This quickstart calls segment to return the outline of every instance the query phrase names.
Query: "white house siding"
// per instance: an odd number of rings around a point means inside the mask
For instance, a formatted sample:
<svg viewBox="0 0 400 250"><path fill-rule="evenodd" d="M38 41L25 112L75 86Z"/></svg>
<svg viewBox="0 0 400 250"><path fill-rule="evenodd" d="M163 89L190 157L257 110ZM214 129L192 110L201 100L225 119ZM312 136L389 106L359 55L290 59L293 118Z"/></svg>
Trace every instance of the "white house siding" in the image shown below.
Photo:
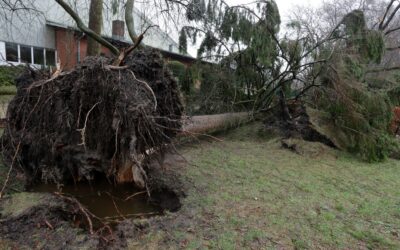
<svg viewBox="0 0 400 250"><path fill-rule="evenodd" d="M12 13L2 9L0 15L0 64L6 64L5 59L6 59L5 42L32 47L45 48L55 50L56 48L55 37L55 33L54 29L46 25L46 17L38 12L20 11Z"/></svg>
<svg viewBox="0 0 400 250"><path fill-rule="evenodd" d="M0 14L0 64L4 64L5 54L4 42L9 42L18 44L51 49L56 49L55 30L46 24L47 20L67 26L76 27L74 20L53 0L42 0L38 1L31 1L34 6L32 6L40 12L26 12L6 13L3 9ZM150 46L175 53L179 53L178 44L167 34L157 27L152 27L146 34L143 43ZM116 19L125 19L122 6L118 14L114 16L109 9L105 8L103 19L103 35L110 37L112 36L112 21ZM135 33L140 34L149 26L154 24L144 14L135 9L133 14L135 25ZM68 0L69 3L75 10L86 24L88 23L89 1L85 0ZM131 41L125 26L125 41ZM111 6L111 0L104 0L106 6Z"/></svg>
<svg viewBox="0 0 400 250"><path fill-rule="evenodd" d="M77 27L74 21L54 0L41 0L34 3L43 13L47 20L67 26ZM158 27L154 27L147 32L143 42L147 45L168 51L172 48L172 52L179 53L178 44L169 36ZM110 9L106 8L105 7L103 15L103 30L102 34L108 37L112 37L112 21L117 19L124 20L123 8L121 8L118 14L114 15L112 14ZM139 10L135 9L133 14L135 27L135 31L139 36L148 26L153 25L153 22ZM84 23L88 24L89 10L89 1L85 0L68 1L81 18ZM123 40L130 41L130 38L126 26L125 27L125 36ZM105 6L111 6L111 0L104 0Z"/></svg>
<svg viewBox="0 0 400 250"><path fill-rule="evenodd" d="M8 13L7 19L2 15L0 15L0 41L6 42L10 42L20 44L55 49L55 34L53 29L45 25L46 21L45 17L41 15L28 15L22 12L21 15Z"/></svg>

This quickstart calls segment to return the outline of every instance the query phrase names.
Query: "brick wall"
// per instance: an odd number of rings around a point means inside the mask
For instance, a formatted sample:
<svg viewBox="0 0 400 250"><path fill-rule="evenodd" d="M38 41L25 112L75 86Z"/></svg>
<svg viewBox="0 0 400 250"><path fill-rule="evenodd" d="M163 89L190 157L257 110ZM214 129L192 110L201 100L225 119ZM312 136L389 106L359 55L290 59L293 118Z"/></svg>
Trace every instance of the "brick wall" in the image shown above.
<svg viewBox="0 0 400 250"><path fill-rule="evenodd" d="M66 70L73 68L78 62L78 56L82 61L86 57L87 43L87 37L81 35L81 33L70 30L62 29L56 29L56 45L59 59L61 63L61 69ZM111 55L108 49L102 46L102 54L107 55ZM79 53L77 52L79 48Z"/></svg>

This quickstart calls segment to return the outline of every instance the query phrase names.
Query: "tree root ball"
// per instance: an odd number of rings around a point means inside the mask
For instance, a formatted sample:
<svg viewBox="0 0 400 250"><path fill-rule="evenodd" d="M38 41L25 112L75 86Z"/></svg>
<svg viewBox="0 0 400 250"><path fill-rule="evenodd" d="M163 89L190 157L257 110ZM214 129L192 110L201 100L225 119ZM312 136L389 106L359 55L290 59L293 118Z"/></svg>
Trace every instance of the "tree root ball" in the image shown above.
<svg viewBox="0 0 400 250"><path fill-rule="evenodd" d="M118 182L134 182L138 187L146 186L146 163L152 155L163 150L181 129L181 117L183 109L176 80L166 67L160 54L154 50L146 49L136 51L126 58L124 67L112 67L112 59L101 57L89 57L72 71L64 73L52 79L48 78L19 80L19 88L17 94L10 104L7 113L7 125L2 138L3 156L7 165L24 170L29 183L40 181L60 183L71 181L93 180L98 175L104 175Z"/></svg>

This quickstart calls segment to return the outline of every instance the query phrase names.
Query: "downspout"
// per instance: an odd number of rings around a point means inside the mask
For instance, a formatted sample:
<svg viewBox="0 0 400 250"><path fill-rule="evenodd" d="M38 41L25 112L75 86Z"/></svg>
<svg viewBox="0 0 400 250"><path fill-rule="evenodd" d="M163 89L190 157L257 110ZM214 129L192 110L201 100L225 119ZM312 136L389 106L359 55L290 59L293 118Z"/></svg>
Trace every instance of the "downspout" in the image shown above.
<svg viewBox="0 0 400 250"><path fill-rule="evenodd" d="M84 33L80 33L82 34L77 38L77 63L79 64L81 61L81 51L80 51L81 49L80 42L82 38L83 38L85 34Z"/></svg>

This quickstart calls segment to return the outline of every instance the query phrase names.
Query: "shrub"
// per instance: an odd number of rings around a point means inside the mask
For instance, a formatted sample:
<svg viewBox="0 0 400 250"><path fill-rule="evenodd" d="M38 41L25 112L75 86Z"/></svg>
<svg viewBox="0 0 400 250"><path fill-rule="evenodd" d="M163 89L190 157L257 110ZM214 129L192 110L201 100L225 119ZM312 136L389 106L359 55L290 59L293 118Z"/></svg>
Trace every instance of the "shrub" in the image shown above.
<svg viewBox="0 0 400 250"><path fill-rule="evenodd" d="M175 77L177 78L180 89L185 95L190 95L193 90L194 81L192 73L191 67L188 67L182 63L177 61L168 61L168 66L172 72Z"/></svg>
<svg viewBox="0 0 400 250"><path fill-rule="evenodd" d="M15 79L18 75L22 73L24 66L0 66L0 86L10 86L15 85Z"/></svg>

